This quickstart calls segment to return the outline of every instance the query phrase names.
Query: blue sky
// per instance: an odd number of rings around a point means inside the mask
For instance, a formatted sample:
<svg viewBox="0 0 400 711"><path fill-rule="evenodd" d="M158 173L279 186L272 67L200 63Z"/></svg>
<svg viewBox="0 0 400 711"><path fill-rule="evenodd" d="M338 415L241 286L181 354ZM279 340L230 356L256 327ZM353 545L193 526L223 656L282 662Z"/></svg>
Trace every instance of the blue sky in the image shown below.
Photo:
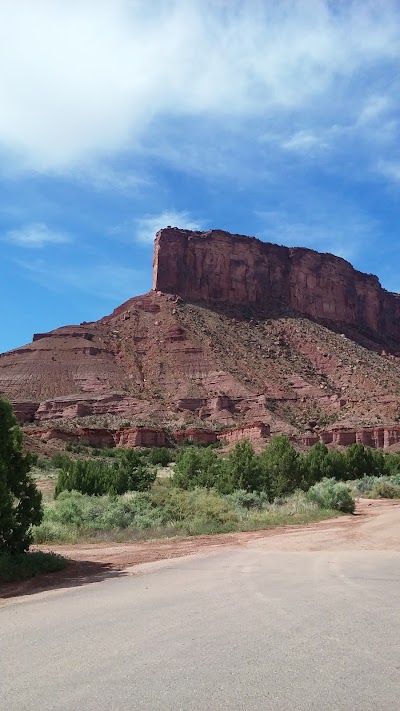
<svg viewBox="0 0 400 711"><path fill-rule="evenodd" d="M168 225L199 229L220 228L287 245L306 246L345 257L361 270L377 274L386 289L400 291L399 261L400 131L400 0L251 0L112 0L2 0L0 7L0 197L1 311L0 352L30 342L33 332L99 318L130 297L150 290L153 239L156 229Z"/></svg>

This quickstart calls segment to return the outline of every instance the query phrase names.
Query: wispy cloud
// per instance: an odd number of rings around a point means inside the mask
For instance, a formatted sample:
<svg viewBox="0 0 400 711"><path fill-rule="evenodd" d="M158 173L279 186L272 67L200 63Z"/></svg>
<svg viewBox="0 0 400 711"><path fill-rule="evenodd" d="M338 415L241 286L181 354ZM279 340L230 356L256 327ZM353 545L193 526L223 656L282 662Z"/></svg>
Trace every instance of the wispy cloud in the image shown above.
<svg viewBox="0 0 400 711"><path fill-rule="evenodd" d="M378 164L378 170L383 176L396 183L400 183L400 160L396 161L386 160L388 161L383 161Z"/></svg>
<svg viewBox="0 0 400 711"><path fill-rule="evenodd" d="M345 124L349 114L364 111L364 122L381 113L389 96L393 115L400 109L394 84L400 55L400 13L397 0L377 4L364 0L340 3L323 0L281 0L257 0L253 2L202 0L169 0L100 2L96 0L62 3L51 0L2 0L1 23L7 29L0 46L0 148L8 166L34 171L72 171L128 149L135 153L147 146L157 154L158 142L163 153L162 134L154 130L159 121L185 122L181 135L182 149L200 139L193 127L197 121L212 121L215 127L232 123L241 134L254 130L254 120L261 126L271 120L298 126L287 148L310 148L313 128L323 115L336 122L340 108ZM384 96L372 89L365 77L371 70L376 77L383 70L387 78ZM201 141L196 152L201 156Z"/></svg>
<svg viewBox="0 0 400 711"><path fill-rule="evenodd" d="M126 195L136 195L143 188L148 188L151 184L151 180L143 175L128 168L114 168L104 162L100 164L92 163L78 170L72 171L72 177L80 183L85 185L89 184L91 188L99 192L115 192Z"/></svg>
<svg viewBox="0 0 400 711"><path fill-rule="evenodd" d="M153 243L156 232L161 229L168 226L191 230L197 230L201 229L201 225L199 221L193 219L189 213L184 211L164 211L158 214L149 215L136 219L133 229L134 238L139 242L144 243Z"/></svg>
<svg viewBox="0 0 400 711"><path fill-rule="evenodd" d="M282 142L282 147L287 150L302 153L307 153L316 149L320 149L326 147L327 144L310 131L300 130L295 133L287 139Z"/></svg>
<svg viewBox="0 0 400 711"><path fill-rule="evenodd" d="M3 235L1 239L19 247L38 249L42 248L48 245L56 245L68 243L72 241L71 236L63 232L50 229L45 223L33 223L14 230L10 230Z"/></svg>
<svg viewBox="0 0 400 711"><path fill-rule="evenodd" d="M258 234L262 239L287 246L307 247L334 254L350 261L358 260L362 252L367 253L369 248L374 245L380 234L380 227L378 223L364 215L356 207L343 205L339 207L327 202L322 206L314 205L311 200L295 208L293 204L289 210L259 211L258 216L260 223L260 229Z"/></svg>
<svg viewBox="0 0 400 711"><path fill-rule="evenodd" d="M151 277L150 270L138 270L113 262L66 266L52 263L40 259L32 261L20 260L16 263L31 279L51 291L62 293L72 290L89 294L103 300L112 300L118 303L136 294L146 291L150 288Z"/></svg>

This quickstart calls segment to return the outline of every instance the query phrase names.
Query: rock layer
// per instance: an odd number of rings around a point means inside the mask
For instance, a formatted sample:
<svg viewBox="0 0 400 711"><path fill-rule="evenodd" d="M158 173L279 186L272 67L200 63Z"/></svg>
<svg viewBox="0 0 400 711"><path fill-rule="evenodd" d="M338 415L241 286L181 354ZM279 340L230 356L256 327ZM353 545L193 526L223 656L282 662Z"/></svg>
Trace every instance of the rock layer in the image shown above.
<svg viewBox="0 0 400 711"><path fill-rule="evenodd" d="M368 332L379 333L381 338L400 346L400 295L383 290L376 276L359 272L343 259L329 254L322 254L306 248L287 248L253 238L217 230L202 232L167 228L159 231L156 236L153 266L153 288L159 291L176 294L181 298L228 304L256 304L265 306L271 298L279 300L290 308L309 317L346 325Z"/></svg>
<svg viewBox="0 0 400 711"><path fill-rule="evenodd" d="M178 430L171 433L163 428L148 428L143 426L113 430L104 428L86 427L78 427L68 431L57 427L45 428L32 428L27 431L32 438L47 442L54 439L62 442L81 443L95 447L139 448L144 447L166 447L189 442L206 445L220 442L224 445L232 445L239 441L246 439L254 443L267 441L271 437L270 427L262 422L254 422L223 430L216 430L193 428ZM308 447L312 446L318 442L339 447L346 447L357 443L377 449L389 449L400 444L400 425L394 425L390 427L374 427L358 429L335 429L295 436L291 438L295 443Z"/></svg>

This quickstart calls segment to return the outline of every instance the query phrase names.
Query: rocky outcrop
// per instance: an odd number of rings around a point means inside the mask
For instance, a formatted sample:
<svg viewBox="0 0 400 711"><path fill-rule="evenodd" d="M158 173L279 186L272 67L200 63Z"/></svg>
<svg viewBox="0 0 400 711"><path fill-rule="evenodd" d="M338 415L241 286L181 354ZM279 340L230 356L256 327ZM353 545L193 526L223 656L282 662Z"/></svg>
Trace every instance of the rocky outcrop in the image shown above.
<svg viewBox="0 0 400 711"><path fill-rule="evenodd" d="M106 447L110 448L115 446L114 433L106 428L99 428L81 427L70 431L54 427L49 428L36 428L28 431L30 436L45 442L52 440L57 440L65 442L78 443L82 443L93 447L100 448Z"/></svg>
<svg viewBox="0 0 400 711"><path fill-rule="evenodd" d="M33 422L36 417L36 413L39 407L40 403L32 401L12 401L11 403L15 414L17 418L20 422L25 423Z"/></svg>
<svg viewBox="0 0 400 711"><path fill-rule="evenodd" d="M266 305L271 298L278 300L292 309L314 319L320 319L378 334L383 339L400 345L400 295L388 292L382 288L377 277L357 271L345 259L303 248L289 248L218 230L203 232L167 228L159 231L156 236L153 266L153 289L160 291L175 294L185 299L231 304L254 305Z"/></svg>
<svg viewBox="0 0 400 711"><path fill-rule="evenodd" d="M35 412L35 419L38 421L45 421L57 419L73 419L79 417L109 415L133 416L140 412L141 402L134 398L130 398L118 393L111 393L108 395L91 397L75 395L47 400L39 404Z"/></svg>
<svg viewBox="0 0 400 711"><path fill-rule="evenodd" d="M393 445L400 443L400 425L395 425L388 427L383 426L357 429L336 429L315 433L309 433L300 437L295 439L305 446L311 446L319 442L346 447L358 443L370 447L387 449Z"/></svg>
<svg viewBox="0 0 400 711"><path fill-rule="evenodd" d="M31 428L26 432L33 438L46 442L53 440L59 440L65 442L83 443L94 447L118 447L122 448L149 447L164 447L187 442L208 445L220 442L224 445L230 445L245 439L255 443L265 442L270 438L271 434L269 425L263 422L254 422L220 431L202 428L188 428L174 431L171 435L165 428L152 428L141 426L115 430L98 427L78 427L71 430L66 430L57 427L43 428ZM304 435L292 437L293 441L306 447L310 447L319 442L329 445L345 447L358 443L377 449L388 449L393 446L400 444L400 425L395 425L388 427L383 426L357 429L333 429L328 431L310 432Z"/></svg>
<svg viewBox="0 0 400 711"><path fill-rule="evenodd" d="M119 430L119 431L115 433L114 440L117 447L135 448L136 447L163 447L167 446L169 442L168 434L164 429L148 428L142 426Z"/></svg>
<svg viewBox="0 0 400 711"><path fill-rule="evenodd" d="M250 441L266 440L270 435L270 426L262 422L256 422L247 424L226 430L218 434L218 439L225 444L230 444L235 443L241 440L246 439Z"/></svg>
<svg viewBox="0 0 400 711"><path fill-rule="evenodd" d="M219 438L219 434L217 431L209 430L198 428L189 428L174 432L174 438L177 444L182 444L186 442L197 444L203 444L205 445L217 443Z"/></svg>

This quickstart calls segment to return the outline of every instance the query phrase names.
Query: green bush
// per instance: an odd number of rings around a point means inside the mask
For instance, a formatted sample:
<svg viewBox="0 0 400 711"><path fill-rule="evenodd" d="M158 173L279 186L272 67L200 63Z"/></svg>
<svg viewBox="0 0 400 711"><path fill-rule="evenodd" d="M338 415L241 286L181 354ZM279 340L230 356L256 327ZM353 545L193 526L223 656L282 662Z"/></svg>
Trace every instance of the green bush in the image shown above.
<svg viewBox="0 0 400 711"><path fill-rule="evenodd" d="M31 476L30 471L37 458L31 454L24 454L22 443L22 432L17 422L11 406L7 401L0 399L0 554L14 554L21 553L27 550L31 541L31 525L39 524L42 518L42 497Z"/></svg>
<svg viewBox="0 0 400 711"><path fill-rule="evenodd" d="M360 495L366 494L371 491L379 480L376 476L366 475L360 479L355 481L353 485L357 493L362 494Z"/></svg>
<svg viewBox="0 0 400 711"><path fill-rule="evenodd" d="M266 491L270 494L270 473L267 468L262 466L261 459L255 453L251 443L247 440L243 440L238 442L228 456L224 474L221 478L221 482L219 488L223 493L231 493L239 488L249 492L258 491Z"/></svg>
<svg viewBox="0 0 400 711"><path fill-rule="evenodd" d="M299 455L287 437L282 435L279 435L272 438L270 443L261 455L260 459L262 471L262 488L270 491L271 498L280 497L292 493L301 486L303 477L302 461Z"/></svg>
<svg viewBox="0 0 400 711"><path fill-rule="evenodd" d="M173 459L173 455L171 451L167 448L163 448L153 448L149 450L148 455L148 460L150 464L155 465L159 465L164 467L168 465Z"/></svg>
<svg viewBox="0 0 400 711"><path fill-rule="evenodd" d="M34 528L34 539L36 543L67 542L72 543L97 538L115 540L125 540L170 535L189 535L260 529L283 524L308 522L326 518L330 511L318 509L317 504L308 500L302 491L288 497L285 502L269 503L266 493L256 494L244 491L222 495L212 489L199 488L188 490L174 488L168 481L154 485L151 491L130 493L120 496L88 496L75 491L61 493L57 499L45 505L44 519L41 525Z"/></svg>
<svg viewBox="0 0 400 711"><path fill-rule="evenodd" d="M369 494L371 498L382 498L395 499L400 498L400 485L387 480L382 480L376 482Z"/></svg>
<svg viewBox="0 0 400 711"><path fill-rule="evenodd" d="M341 482L337 482L334 478L329 478L317 483L310 488L307 493L307 498L312 502L316 503L320 508L337 510L346 513L354 513L355 507L355 501L351 494L350 488L345 484Z"/></svg>
<svg viewBox="0 0 400 711"><path fill-rule="evenodd" d="M249 492L243 489L239 489L226 496L227 500L231 502L235 508L241 508L249 510L253 509L262 510L269 502L269 495L265 492L255 492L257 491Z"/></svg>
<svg viewBox="0 0 400 711"><path fill-rule="evenodd" d="M58 497L54 505L45 510L45 523L78 528L101 530L107 530L115 528L125 528L138 525L138 517L145 515L149 517L154 512L155 516L150 525L154 525L159 522L159 514L155 511L147 493L136 493L125 496L101 496L103 497L85 495L77 491L63 491ZM35 540L37 536L35 532Z"/></svg>
<svg viewBox="0 0 400 711"><path fill-rule="evenodd" d="M60 453L53 455L50 458L50 463L52 468L60 469L65 467L69 465L69 464L72 460L68 455Z"/></svg>
<svg viewBox="0 0 400 711"><path fill-rule="evenodd" d="M122 494L128 491L147 491L156 478L156 472L142 465L140 457L132 450L124 450L118 460L107 462L96 460L82 460L74 461L69 459L63 466L59 474L55 492L56 497L63 491L70 491L74 490L84 494L100 496L106 494Z"/></svg>
<svg viewBox="0 0 400 711"><path fill-rule="evenodd" d="M385 467L388 475L392 477L395 476L399 477L399 484L400 482L400 453L394 453L390 452L385 455Z"/></svg>
<svg viewBox="0 0 400 711"><path fill-rule="evenodd" d="M353 444L345 451L344 456L346 471L346 477L351 480L360 479L365 475L376 476L382 476L387 474L386 458L381 451L365 447L361 444Z"/></svg>
<svg viewBox="0 0 400 711"><path fill-rule="evenodd" d="M325 444L318 442L310 448L308 452L302 457L303 480L302 487L306 490L311 486L325 478L334 478L338 480L345 478L346 470L346 465L344 456L340 451L334 450L329 450Z"/></svg>
<svg viewBox="0 0 400 711"><path fill-rule="evenodd" d="M53 553L46 553L37 551L31 552L20 553L12 555L8 554L0 553L0 583L5 583L17 581L32 577L39 573L48 573L57 571L66 567L67 563L66 559Z"/></svg>
<svg viewBox="0 0 400 711"><path fill-rule="evenodd" d="M203 487L210 488L217 487L223 476L224 461L218 457L212 449L208 448L187 447L178 454L172 479L173 485L179 488L186 489L193 489L197 487Z"/></svg>

